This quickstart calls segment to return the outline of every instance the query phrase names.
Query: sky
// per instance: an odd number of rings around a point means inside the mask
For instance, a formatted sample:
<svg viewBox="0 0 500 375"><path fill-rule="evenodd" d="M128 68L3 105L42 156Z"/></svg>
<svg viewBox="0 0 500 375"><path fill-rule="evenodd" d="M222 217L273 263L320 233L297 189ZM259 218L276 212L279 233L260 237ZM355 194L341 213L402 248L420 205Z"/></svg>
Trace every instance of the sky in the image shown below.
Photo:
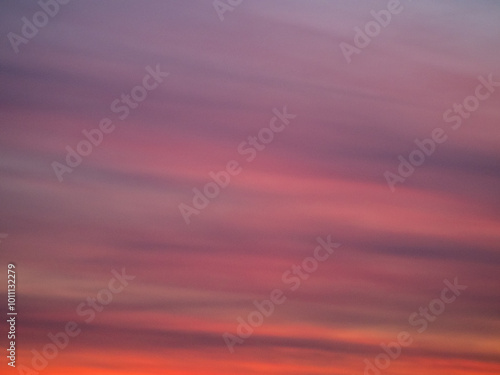
<svg viewBox="0 0 500 375"><path fill-rule="evenodd" d="M491 0L463 1L220 0L149 1L6 1L0 13L0 239L2 350L9 353L7 266L13 263L16 277L15 361L2 357L2 374L187 375L200 374L277 375L431 374L486 375L500 374L500 197L500 111L499 2Z"/></svg>

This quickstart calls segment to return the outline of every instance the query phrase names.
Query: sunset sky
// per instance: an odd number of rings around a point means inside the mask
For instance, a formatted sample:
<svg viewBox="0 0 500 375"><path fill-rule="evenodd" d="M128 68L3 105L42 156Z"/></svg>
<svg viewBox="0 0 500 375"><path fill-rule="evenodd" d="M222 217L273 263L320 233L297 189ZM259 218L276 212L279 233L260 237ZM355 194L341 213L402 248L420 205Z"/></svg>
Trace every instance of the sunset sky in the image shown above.
<svg viewBox="0 0 500 375"><path fill-rule="evenodd" d="M421 374L500 375L500 21L500 3L494 0L454 1L242 0L214 0L82 1L5 1L0 10L0 241L2 374L183 375L406 375ZM7 364L7 264L16 264L16 369ZM266 317L256 307L278 290L283 295ZM410 342L392 357L382 347L406 335ZM263 318L246 339L237 335L250 316ZM52 357L54 335L65 341ZM78 332L73 338L64 333L69 321ZM233 346L227 344L227 337L239 338ZM101 300L92 311L89 301Z"/></svg>

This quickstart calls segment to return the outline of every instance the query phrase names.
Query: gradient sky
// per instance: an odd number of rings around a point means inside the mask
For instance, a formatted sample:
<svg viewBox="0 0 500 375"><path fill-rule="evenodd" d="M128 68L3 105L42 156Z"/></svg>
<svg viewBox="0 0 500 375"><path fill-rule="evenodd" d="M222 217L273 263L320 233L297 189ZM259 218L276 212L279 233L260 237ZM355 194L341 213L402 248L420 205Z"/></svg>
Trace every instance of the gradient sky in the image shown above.
<svg viewBox="0 0 500 375"><path fill-rule="evenodd" d="M0 242L1 275L10 261L17 265L17 365L31 367L32 350L40 351L49 341L47 334L62 331L69 320L77 322L82 331L40 374L134 375L139 374L242 374L351 375L364 373L366 359L372 361L382 350L380 343L394 341L402 330L411 333L414 340L383 374L500 374L500 198L500 87L454 132L442 114L474 93L480 76L500 79L500 3L492 0L462 1L401 1L403 9L348 65L338 44L353 43L355 30L373 19L369 11L385 9L388 1L294 0L244 0L220 20L210 0L130 1L74 1L60 7L58 14L15 54L7 35L21 33L22 17L31 19L40 8L35 1L2 1L0 61L0 232L9 235ZM252 301L266 299L275 287L284 290L287 300L231 354L221 337L225 331L236 335L237 320L255 309ZM211 181L209 172L223 170L229 160L238 160L243 171L187 225L179 210L179 203L191 204L194 190ZM397 172L399 154L406 158L416 147L414 140L427 138L440 126L448 137L405 182L390 191L383 172ZM110 118L116 128L59 183L51 163L64 162L67 146L74 148L83 138L82 131L97 128L102 118ZM147 66L158 66L170 75L123 121L109 109L112 102L142 82ZM318 235L342 244L295 292L281 281L282 274L313 253ZM88 325L76 311L77 306L107 286L113 271L123 269L135 277ZM421 334L409 322L410 315L441 295L445 278L468 286ZM239 145L268 125L275 107L297 115L250 163L238 151ZM7 345L5 321L2 317L2 350ZM2 359L1 373L17 374ZM6 301L6 284L2 283L1 301Z"/></svg>

